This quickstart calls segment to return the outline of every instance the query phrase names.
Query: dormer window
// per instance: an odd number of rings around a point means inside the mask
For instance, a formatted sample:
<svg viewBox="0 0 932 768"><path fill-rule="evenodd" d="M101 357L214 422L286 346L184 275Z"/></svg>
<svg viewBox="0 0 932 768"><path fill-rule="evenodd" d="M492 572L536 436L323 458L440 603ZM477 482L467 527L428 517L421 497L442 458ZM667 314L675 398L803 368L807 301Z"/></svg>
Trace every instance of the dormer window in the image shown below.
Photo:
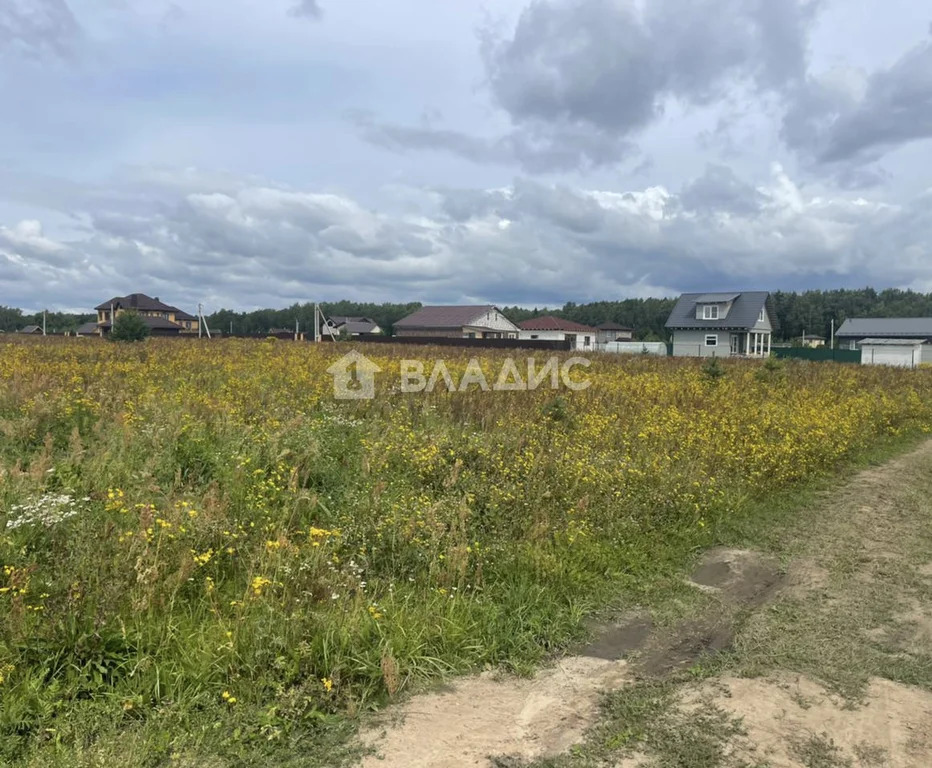
<svg viewBox="0 0 932 768"><path fill-rule="evenodd" d="M766 319L766 309L762 308L759 314L758 318L758 322L764 322Z"/></svg>
<svg viewBox="0 0 932 768"><path fill-rule="evenodd" d="M704 305L702 309L702 320L715 320L719 319L719 306L715 304Z"/></svg>

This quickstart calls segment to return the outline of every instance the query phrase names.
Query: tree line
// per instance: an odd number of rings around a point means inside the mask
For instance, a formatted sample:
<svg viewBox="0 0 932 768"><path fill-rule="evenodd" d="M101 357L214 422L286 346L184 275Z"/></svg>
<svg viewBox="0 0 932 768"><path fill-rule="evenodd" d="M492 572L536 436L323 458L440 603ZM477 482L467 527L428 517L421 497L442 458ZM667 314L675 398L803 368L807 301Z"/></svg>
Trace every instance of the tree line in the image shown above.
<svg viewBox="0 0 932 768"><path fill-rule="evenodd" d="M932 317L932 295L909 290L864 288L797 292L776 291L772 295L778 326L774 338L786 340L798 339L803 333L829 336L833 318L836 330L847 317ZM550 314L592 326L612 321L633 328L638 340L668 340L669 335L664 326L677 298L643 298L578 304L570 301L557 309L504 306L501 311L514 322ZM208 325L212 330L239 335L264 334L273 329L294 329L296 320L303 331L310 331L313 327L314 303L296 303L286 308L238 312L224 309L207 316ZM371 318L387 333L391 333L395 322L420 308L421 303L367 303L340 301L319 305L326 316L363 316ZM0 330L15 331L28 324L42 325L42 313L27 314L18 309L0 306ZM72 331L81 324L95 319L95 315L49 312L47 318L47 330L56 333Z"/></svg>
<svg viewBox="0 0 932 768"><path fill-rule="evenodd" d="M35 325L41 327L43 322L43 312L27 313L20 309L0 305L0 331L13 332L29 325ZM46 329L48 333L59 333L72 332L84 323L94 321L97 317L96 313L87 313L81 314L49 311L46 315Z"/></svg>

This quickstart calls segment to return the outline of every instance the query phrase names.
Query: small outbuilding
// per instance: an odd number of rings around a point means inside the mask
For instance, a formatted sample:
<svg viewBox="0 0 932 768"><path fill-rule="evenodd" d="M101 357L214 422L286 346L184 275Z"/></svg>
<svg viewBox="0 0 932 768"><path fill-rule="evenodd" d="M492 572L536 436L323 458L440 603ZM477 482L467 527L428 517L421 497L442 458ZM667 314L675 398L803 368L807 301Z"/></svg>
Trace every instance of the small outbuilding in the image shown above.
<svg viewBox="0 0 932 768"><path fill-rule="evenodd" d="M869 365L883 365L899 367L914 368L921 364L923 359L923 345L925 340L897 338L868 338L862 340L859 344L861 351L861 363Z"/></svg>

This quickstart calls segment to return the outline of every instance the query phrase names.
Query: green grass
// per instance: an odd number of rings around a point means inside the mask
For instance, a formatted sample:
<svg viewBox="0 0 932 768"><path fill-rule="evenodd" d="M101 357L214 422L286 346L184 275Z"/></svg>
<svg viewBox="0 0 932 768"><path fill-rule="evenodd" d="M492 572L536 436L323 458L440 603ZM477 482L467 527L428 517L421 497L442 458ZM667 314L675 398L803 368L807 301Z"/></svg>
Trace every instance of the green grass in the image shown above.
<svg viewBox="0 0 932 768"><path fill-rule="evenodd" d="M884 467L882 485L862 482L852 489L836 478L821 478L803 487L748 506L743 514L732 517L716 531L715 543L778 557L792 578L802 563L807 569L817 568L821 582L804 589L788 584L768 604L754 610L732 609L706 597L683 602L677 588L665 589L661 581L649 606L672 632L692 619L715 612L736 627L736 642L730 651L701 659L686 673L667 680L650 680L606 694L602 716L581 744L566 755L533 763L536 768L587 768L609 764L620 756L644 753L648 766L722 768L745 765L728 746L743 738L740 723L714 705L684 705L698 680L714 687L717 676L726 675L755 677L789 673L802 675L820 684L850 707L862 706L869 680L876 677L932 691L932 644L915 644L917 625L903 610L932 604L932 579L919 573L932 562L932 452L896 459L918 445L914 440L889 442L854 462L844 476L853 479L857 471ZM885 751L876 745L860 743L847 755L826 733L806 733L792 739L788 750L805 768L868 768L885 764ZM796 705L807 710L812 703L797 696Z"/></svg>
<svg viewBox="0 0 932 768"><path fill-rule="evenodd" d="M682 575L701 550L744 529L751 536L771 513L759 498L791 508L809 477L823 477L891 434L903 440L932 426L932 382L918 373L786 365L774 371L744 363L726 364L711 377L690 361L594 361L592 390L556 398L548 392L401 396L387 389L372 403L334 404L321 350L273 343L200 345L151 342L133 345L7 344L0 373L0 523L16 522L30 505L57 518L4 529L0 539L0 651L0 765L33 766L297 765L334 766L349 761L358 717L445 677L493 666L524 673L586 637L586 618L647 607L661 630L710 609L711 600L683 584ZM676 722L691 733L681 759L713 760L717 746L703 734L732 726L686 713L642 734L645 748L674 735ZM55 497L70 495L78 513L65 519ZM707 674L721 660L703 660L693 674ZM634 722L637 714L620 708L618 719ZM921 668L900 672L920 679Z"/></svg>

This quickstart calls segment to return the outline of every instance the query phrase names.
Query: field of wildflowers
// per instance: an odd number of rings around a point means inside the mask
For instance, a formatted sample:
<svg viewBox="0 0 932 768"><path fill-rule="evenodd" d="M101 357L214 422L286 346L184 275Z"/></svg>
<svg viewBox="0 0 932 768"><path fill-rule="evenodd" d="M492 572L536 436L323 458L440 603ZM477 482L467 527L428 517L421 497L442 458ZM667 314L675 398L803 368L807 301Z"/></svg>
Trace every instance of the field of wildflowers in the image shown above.
<svg viewBox="0 0 932 768"><path fill-rule="evenodd" d="M635 596L643 577L709 541L718 523L756 499L831 470L889 437L932 430L932 377L926 372L824 364L725 363L715 376L694 360L594 357L585 391L445 392L409 394L397 390L399 359L417 355L410 347L360 346L383 370L373 401L337 402L326 368L350 346L248 341L158 341L125 346L96 340L40 339L0 342L0 764L45 765L168 764L263 765L273 751L279 766L323 748L334 763L354 712L383 702L418 680L491 664L523 669L578 635L582 617L615 594ZM438 353L462 373L473 351L420 350L424 360ZM480 363L494 371L506 353L488 352Z"/></svg>

